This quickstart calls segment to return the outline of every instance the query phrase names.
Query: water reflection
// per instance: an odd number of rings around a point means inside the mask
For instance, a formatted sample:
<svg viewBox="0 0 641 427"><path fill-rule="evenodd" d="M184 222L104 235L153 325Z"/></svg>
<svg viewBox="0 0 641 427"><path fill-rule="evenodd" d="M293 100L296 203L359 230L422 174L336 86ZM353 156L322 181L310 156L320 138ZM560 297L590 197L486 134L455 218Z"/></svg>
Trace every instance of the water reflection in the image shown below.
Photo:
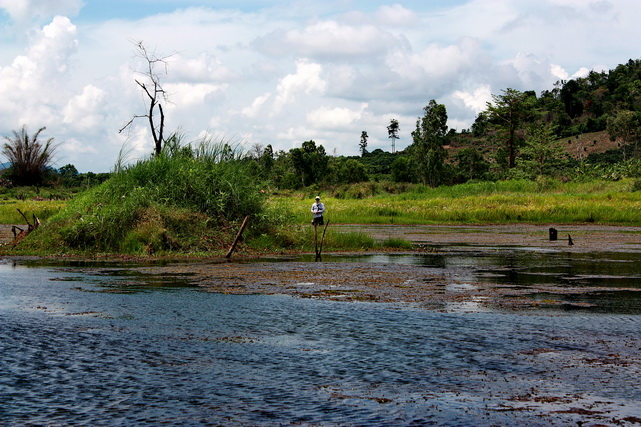
<svg viewBox="0 0 641 427"><path fill-rule="evenodd" d="M457 269L458 281L467 281L526 289L534 289L531 295L523 295L539 303L538 307L568 310L585 310L607 313L641 314L641 264L636 253L609 252L587 253L577 253L516 247L512 248L474 248L460 251L452 250L443 253L395 254L324 255L324 262L381 263L443 269ZM565 291L561 293L541 293L535 290L537 286L550 286ZM465 306L469 309L479 306L478 302L466 301ZM448 284L449 287L461 285Z"/></svg>

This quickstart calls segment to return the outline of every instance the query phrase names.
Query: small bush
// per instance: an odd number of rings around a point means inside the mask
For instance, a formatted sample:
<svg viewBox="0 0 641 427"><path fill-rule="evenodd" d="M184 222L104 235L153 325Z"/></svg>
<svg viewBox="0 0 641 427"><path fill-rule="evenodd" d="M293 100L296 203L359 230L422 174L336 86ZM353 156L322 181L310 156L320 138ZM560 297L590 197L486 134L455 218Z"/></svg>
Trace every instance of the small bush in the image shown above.
<svg viewBox="0 0 641 427"><path fill-rule="evenodd" d="M381 242L381 246L385 248L402 249L408 249L408 250L413 248L413 244L409 241L401 238L388 238Z"/></svg>

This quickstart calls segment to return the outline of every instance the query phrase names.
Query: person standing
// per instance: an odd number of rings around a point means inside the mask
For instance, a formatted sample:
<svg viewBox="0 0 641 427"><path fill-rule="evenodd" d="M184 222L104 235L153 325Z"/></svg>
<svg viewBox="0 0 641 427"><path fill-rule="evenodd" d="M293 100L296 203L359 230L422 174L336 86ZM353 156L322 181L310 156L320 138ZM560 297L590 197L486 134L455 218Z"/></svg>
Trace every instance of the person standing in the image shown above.
<svg viewBox="0 0 641 427"><path fill-rule="evenodd" d="M312 225L316 226L319 225L324 225L324 220L323 215L325 211L324 204L320 200L320 196L315 197L315 202L311 208L312 215L313 213Z"/></svg>

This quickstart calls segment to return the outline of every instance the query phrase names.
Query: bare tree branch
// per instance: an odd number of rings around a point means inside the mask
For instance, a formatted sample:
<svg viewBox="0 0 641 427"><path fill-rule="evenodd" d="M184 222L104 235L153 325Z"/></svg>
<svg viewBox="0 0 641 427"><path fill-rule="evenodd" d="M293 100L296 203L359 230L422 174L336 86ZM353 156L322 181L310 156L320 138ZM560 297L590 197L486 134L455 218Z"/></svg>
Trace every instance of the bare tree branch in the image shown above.
<svg viewBox="0 0 641 427"><path fill-rule="evenodd" d="M143 59L146 63L146 72L139 72L149 81L150 85L138 79L134 79L136 83L142 90L148 99L149 105L148 113L144 115L135 115L118 131L121 133L132 125L135 119L144 117L148 119L149 124L155 148L156 155L161 153L164 142L164 136L165 117L161 102L169 102L167 94L160 82L160 77L156 70L157 65L163 66L166 75L168 67L168 59L175 54L159 57L154 53L149 51L142 41L137 42L132 42L136 47L136 56ZM159 117L159 124L156 119L156 110Z"/></svg>

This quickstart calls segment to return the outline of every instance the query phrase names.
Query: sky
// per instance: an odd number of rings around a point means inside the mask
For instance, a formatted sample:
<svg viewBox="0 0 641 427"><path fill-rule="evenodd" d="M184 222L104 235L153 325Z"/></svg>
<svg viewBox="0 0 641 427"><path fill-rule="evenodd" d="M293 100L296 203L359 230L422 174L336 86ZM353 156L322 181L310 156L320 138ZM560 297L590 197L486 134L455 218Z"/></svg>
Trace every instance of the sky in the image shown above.
<svg viewBox="0 0 641 427"><path fill-rule="evenodd" d="M430 99L447 106L449 128L468 129L487 102L507 88L540 91L552 89L556 81L585 76L590 70L607 71L631 59L641 59L641 0L389 0L299 0L285 1L247 0L0 0L0 136L9 136L25 124L30 134L45 126L41 138L53 137L58 146L54 167L72 164L81 172L110 172L119 159L132 163L152 154L153 143L146 119L138 117L123 133L118 131L135 116L147 114L148 102L135 81L143 78L146 65L136 54L135 43L142 42L149 52L165 60L165 66L155 68L169 101L164 107L166 134L178 131L188 143L206 138L232 143L249 150L258 145L286 151L312 139L331 155L357 155L362 131L368 132L368 150L392 151L387 129L391 119L399 120L400 130L397 151L411 145L411 134Z"/></svg>

